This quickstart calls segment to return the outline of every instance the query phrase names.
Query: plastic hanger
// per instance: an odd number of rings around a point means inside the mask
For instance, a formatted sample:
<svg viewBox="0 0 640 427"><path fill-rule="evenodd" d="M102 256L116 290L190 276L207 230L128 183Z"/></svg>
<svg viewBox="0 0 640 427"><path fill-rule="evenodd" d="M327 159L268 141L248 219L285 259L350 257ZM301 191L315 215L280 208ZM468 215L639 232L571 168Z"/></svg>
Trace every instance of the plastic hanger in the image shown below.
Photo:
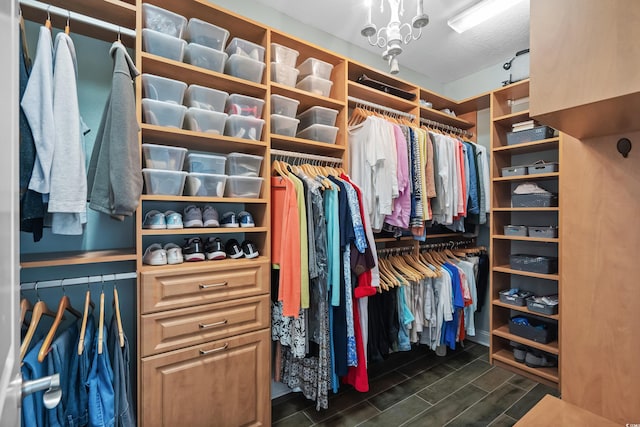
<svg viewBox="0 0 640 427"><path fill-rule="evenodd" d="M51 317L55 317L55 313L54 313L49 309L44 301L40 300L37 288L38 284L36 281L35 287L38 300L33 307L32 315L29 327L26 333L25 337L22 342L20 350L20 360L22 361L26 354L37 327L43 315L46 315Z"/></svg>
<svg viewBox="0 0 640 427"><path fill-rule="evenodd" d="M119 342L120 348L124 347L125 343L124 334L121 317L118 292L115 283L114 285L113 291L114 295L114 302L113 300L114 308L114 314L116 317L116 323L118 332Z"/></svg>
<svg viewBox="0 0 640 427"><path fill-rule="evenodd" d="M60 300L54 321L42 345L38 354L38 361L43 362L50 350L50 347L54 339L58 328L64 319L64 315L65 311L69 311L70 313L78 318L82 318L82 314L72 307L69 297L64 292L64 287L62 284L63 295Z"/></svg>

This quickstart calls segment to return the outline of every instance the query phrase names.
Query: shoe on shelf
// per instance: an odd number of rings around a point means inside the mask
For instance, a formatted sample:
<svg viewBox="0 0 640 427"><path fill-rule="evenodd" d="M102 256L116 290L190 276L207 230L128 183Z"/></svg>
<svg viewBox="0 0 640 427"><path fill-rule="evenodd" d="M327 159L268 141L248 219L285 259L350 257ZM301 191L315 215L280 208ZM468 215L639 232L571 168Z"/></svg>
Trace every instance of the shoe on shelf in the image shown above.
<svg viewBox="0 0 640 427"><path fill-rule="evenodd" d="M204 250L207 260L220 260L226 258L226 254L223 242L219 237L214 238L212 237L208 237L204 245Z"/></svg>
<svg viewBox="0 0 640 427"><path fill-rule="evenodd" d="M517 362L521 363L525 363L525 359L527 352L529 349L528 347L524 345L514 341L510 341L509 343L512 348L513 346L513 350L514 358Z"/></svg>
<svg viewBox="0 0 640 427"><path fill-rule="evenodd" d="M166 229L182 229L183 227L182 214L171 210L169 210L164 213L166 222Z"/></svg>
<svg viewBox="0 0 640 427"><path fill-rule="evenodd" d="M220 227L219 220L219 216L217 211L214 207L210 205L206 205L202 213L204 227Z"/></svg>
<svg viewBox="0 0 640 427"><path fill-rule="evenodd" d="M253 218L251 214L249 212L245 211L240 211L237 217L240 227L255 227L255 223Z"/></svg>
<svg viewBox="0 0 640 427"><path fill-rule="evenodd" d="M143 221L143 229L166 229L167 227L165 216L165 214L156 210L152 210L147 212Z"/></svg>
<svg viewBox="0 0 640 427"><path fill-rule="evenodd" d="M252 241L246 240L241 245L245 258L251 259L255 258L259 256L259 252L256 245Z"/></svg>
<svg viewBox="0 0 640 427"><path fill-rule="evenodd" d="M160 265L167 265L167 254L165 250L159 243L155 243L148 246L143 255L143 263L147 265L157 266Z"/></svg>
<svg viewBox="0 0 640 427"><path fill-rule="evenodd" d="M164 246L167 256L167 263L171 265L184 263L184 260L182 250L180 246L174 243L168 243Z"/></svg>
<svg viewBox="0 0 640 427"><path fill-rule="evenodd" d="M237 259L243 257L244 254L238 241L234 239L229 239L225 245L225 249L228 257L233 259Z"/></svg>
<svg viewBox="0 0 640 427"><path fill-rule="evenodd" d="M184 260L188 262L201 261L205 261L205 256L203 248L202 239L199 237L193 237L191 238L185 238L186 242L183 246L182 249Z"/></svg>
<svg viewBox="0 0 640 427"><path fill-rule="evenodd" d="M548 367L552 367L557 366L557 359L555 356L539 351L535 351L531 350L526 353L525 364L529 367L535 368Z"/></svg>
<svg viewBox="0 0 640 427"><path fill-rule="evenodd" d="M200 208L195 205L189 205L184 208L183 223L185 228L194 228L203 227L203 223L202 212Z"/></svg>
<svg viewBox="0 0 640 427"><path fill-rule="evenodd" d="M220 225L221 227L230 228L236 228L240 226L238 222L236 214L233 212L227 212L225 213L224 213L220 221Z"/></svg>

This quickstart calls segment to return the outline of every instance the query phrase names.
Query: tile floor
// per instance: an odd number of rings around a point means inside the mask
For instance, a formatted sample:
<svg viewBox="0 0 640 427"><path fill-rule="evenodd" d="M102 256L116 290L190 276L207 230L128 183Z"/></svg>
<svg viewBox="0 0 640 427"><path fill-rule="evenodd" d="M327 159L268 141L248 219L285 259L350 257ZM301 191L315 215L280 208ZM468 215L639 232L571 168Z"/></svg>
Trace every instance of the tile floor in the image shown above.
<svg viewBox="0 0 640 427"><path fill-rule="evenodd" d="M488 362L488 347L466 341L464 348L440 357L422 346L409 352L395 353L382 363L369 367L370 392L360 393L347 386L342 386L338 394L330 396L329 409L316 412L314 402L307 400L299 393L292 393L272 400L272 419L274 427L337 426L345 427L366 426L475 426L511 426L541 399L546 394L559 395L557 390L497 367L492 367Z"/></svg>

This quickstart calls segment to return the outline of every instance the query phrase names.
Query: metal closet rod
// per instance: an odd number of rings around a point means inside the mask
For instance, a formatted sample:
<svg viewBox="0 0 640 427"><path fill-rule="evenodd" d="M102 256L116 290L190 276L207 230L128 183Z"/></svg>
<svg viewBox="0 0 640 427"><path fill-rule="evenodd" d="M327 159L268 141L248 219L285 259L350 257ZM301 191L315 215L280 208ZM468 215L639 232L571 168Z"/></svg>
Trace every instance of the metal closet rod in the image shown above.
<svg viewBox="0 0 640 427"><path fill-rule="evenodd" d="M371 102L360 99L352 96L348 96L348 100L357 104L360 104L364 106L369 107L401 116L409 118L412 120L415 119L415 115L408 113L399 110L384 106Z"/></svg>
<svg viewBox="0 0 640 427"><path fill-rule="evenodd" d="M454 132L465 136L472 137L473 133L463 129L448 125L435 121L427 119L421 118L420 121L421 123L429 125L445 130Z"/></svg>
<svg viewBox="0 0 640 427"><path fill-rule="evenodd" d="M122 280L137 279L137 272L128 272L124 273L120 273L92 276L88 276L72 278L66 278L54 280L30 282L21 283L20 286L21 290L28 290L35 289L37 284L38 291L45 288L80 285L84 284L113 282Z"/></svg>
<svg viewBox="0 0 640 427"><path fill-rule="evenodd" d="M475 239L466 239L462 240L455 241L451 240L447 242L420 244L419 247L420 250L429 250L454 249L463 246L469 245L475 243Z"/></svg>
<svg viewBox="0 0 640 427"><path fill-rule="evenodd" d="M273 149L270 150L271 156L285 157L289 157L302 159L307 160L314 160L329 163L338 163L340 164L344 161L340 158L330 157L310 154L294 152L287 151L281 150Z"/></svg>

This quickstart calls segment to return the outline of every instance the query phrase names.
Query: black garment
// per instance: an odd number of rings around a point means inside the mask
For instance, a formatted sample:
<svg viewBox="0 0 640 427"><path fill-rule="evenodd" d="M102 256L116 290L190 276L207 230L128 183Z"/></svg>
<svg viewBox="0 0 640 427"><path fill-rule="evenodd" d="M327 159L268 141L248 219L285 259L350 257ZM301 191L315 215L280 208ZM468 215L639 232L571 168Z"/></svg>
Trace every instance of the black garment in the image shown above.
<svg viewBox="0 0 640 427"><path fill-rule="evenodd" d="M368 314L369 336L367 349L369 363L381 362L386 358L397 343L399 327L397 308L397 288L392 288L388 291L384 291L369 298L368 303Z"/></svg>
<svg viewBox="0 0 640 427"><path fill-rule="evenodd" d="M477 312L480 312L482 307L485 300L487 290L488 286L489 268L489 259L487 254L484 253L479 256L478 272L478 276L476 284L477 290Z"/></svg>

